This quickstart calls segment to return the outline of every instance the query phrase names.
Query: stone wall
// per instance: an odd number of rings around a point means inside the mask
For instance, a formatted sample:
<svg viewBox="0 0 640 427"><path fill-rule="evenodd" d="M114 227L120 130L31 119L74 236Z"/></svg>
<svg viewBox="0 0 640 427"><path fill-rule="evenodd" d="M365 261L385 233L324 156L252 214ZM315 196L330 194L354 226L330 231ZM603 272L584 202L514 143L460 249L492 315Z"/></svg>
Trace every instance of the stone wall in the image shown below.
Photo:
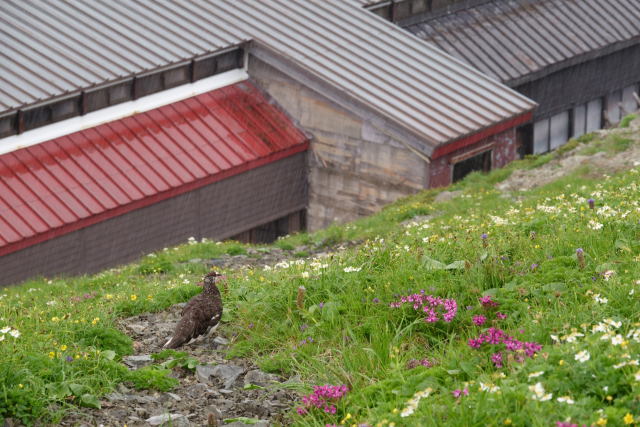
<svg viewBox="0 0 640 427"><path fill-rule="evenodd" d="M517 158L516 145L516 134L515 127L506 131L491 136L472 145L453 152L433 160L430 166L430 177L429 188L448 186L452 182L453 170L453 165L457 159L463 158L465 154L479 154L483 151L491 150L491 168L494 169L500 168ZM482 149L484 146L486 150Z"/></svg>
<svg viewBox="0 0 640 427"><path fill-rule="evenodd" d="M277 69L254 57L249 58L249 74L254 82L266 92L290 115L294 122L311 136L311 151L309 155L309 203L307 215L307 228L312 231L325 227L334 222L345 222L376 212L383 206L399 198L419 191L428 185L428 166L425 161L408 149L401 143L392 139L373 126L371 122L343 109L318 93L307 88Z"/></svg>

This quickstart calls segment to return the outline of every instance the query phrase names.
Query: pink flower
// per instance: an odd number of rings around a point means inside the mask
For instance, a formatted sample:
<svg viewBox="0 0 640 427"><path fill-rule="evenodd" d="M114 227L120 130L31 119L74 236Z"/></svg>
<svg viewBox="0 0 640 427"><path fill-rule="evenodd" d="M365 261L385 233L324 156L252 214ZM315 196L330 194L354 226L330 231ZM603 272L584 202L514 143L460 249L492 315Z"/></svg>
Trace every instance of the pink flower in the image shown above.
<svg viewBox="0 0 640 427"><path fill-rule="evenodd" d="M457 389L451 392L455 398L458 398L463 395L467 396L469 394L468 389L469 388L465 388L462 390Z"/></svg>
<svg viewBox="0 0 640 427"><path fill-rule="evenodd" d="M488 307L495 307L499 305L500 304L495 301L493 301L491 296L489 295L487 295L487 296L479 298L479 301L483 307L487 308Z"/></svg>
<svg viewBox="0 0 640 427"><path fill-rule="evenodd" d="M501 320L505 320L507 317L507 315L500 312L496 312L496 318L500 319Z"/></svg>
<svg viewBox="0 0 640 427"><path fill-rule="evenodd" d="M477 316L473 316L473 323L478 326L482 326L486 321L487 319L485 316L481 315L475 315Z"/></svg>
<svg viewBox="0 0 640 427"><path fill-rule="evenodd" d="M502 368L503 366L503 359L502 354L501 352L497 352L492 355L491 358L492 361L496 367L497 368Z"/></svg>

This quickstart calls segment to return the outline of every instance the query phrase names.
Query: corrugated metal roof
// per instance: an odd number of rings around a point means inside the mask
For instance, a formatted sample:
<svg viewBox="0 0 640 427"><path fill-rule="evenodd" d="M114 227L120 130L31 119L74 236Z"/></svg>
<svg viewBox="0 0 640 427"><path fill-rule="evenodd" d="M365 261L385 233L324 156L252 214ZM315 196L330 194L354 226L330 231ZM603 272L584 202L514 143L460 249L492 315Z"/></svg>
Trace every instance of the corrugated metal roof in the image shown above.
<svg viewBox="0 0 640 427"><path fill-rule="evenodd" d="M249 82L242 82L159 108L78 132L0 156L0 256L42 240L48 239L194 189L307 149L306 137Z"/></svg>
<svg viewBox="0 0 640 427"><path fill-rule="evenodd" d="M410 18L403 24L407 30L493 77L512 86L557 70L573 59L578 61L608 53L629 43L640 43L640 1L635 0L518 0L496 0L489 3L435 18L423 18L423 23Z"/></svg>
<svg viewBox="0 0 640 427"><path fill-rule="evenodd" d="M355 2L340 0L188 1L98 0L90 2L75 0L60 2L24 2L8 0L0 3L3 41L9 42L10 48L2 53L0 103L6 109L69 92L121 76L154 68L250 39L268 48L418 136L433 146L464 136L530 110L535 106L533 102L358 6Z"/></svg>

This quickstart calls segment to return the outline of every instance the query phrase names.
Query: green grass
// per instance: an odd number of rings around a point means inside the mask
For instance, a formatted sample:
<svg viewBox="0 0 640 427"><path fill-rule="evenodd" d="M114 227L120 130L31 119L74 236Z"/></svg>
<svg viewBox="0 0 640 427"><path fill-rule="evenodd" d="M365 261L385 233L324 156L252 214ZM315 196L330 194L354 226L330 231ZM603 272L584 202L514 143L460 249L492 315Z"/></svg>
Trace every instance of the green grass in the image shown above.
<svg viewBox="0 0 640 427"><path fill-rule="evenodd" d="M522 160L490 174L473 174L451 188L463 191L461 196L448 202L432 203L439 190L426 191L388 206L376 215L314 233L303 233L278 240L274 246L291 252L292 261L275 268L228 271L229 289L224 294L225 313L222 332L235 335L229 356L254 358L264 371L300 376L309 387L315 384L346 384L350 391L336 403L335 415L312 408L305 417L291 411L288 421L299 426L347 425L418 426L551 425L569 419L580 426L606 419L609 425L623 425L627 413L640 419L640 366L635 365L640 349L640 169L594 181L585 168L544 187L506 198L492 187L516 169L537 167L558 155L554 153ZM205 266L185 261L246 253L246 244L191 241L185 245L160 251L136 263L89 276L65 279L43 278L0 291L0 328L9 327L20 332L17 339L5 332L0 343L0 417L18 418L28 425L38 421L56 424L70 407L96 407L100 397L122 382L138 388L171 389L177 383L168 375L173 368L193 370L194 361L182 352L159 352L155 365L130 373L121 362L121 357L132 352L131 340L116 328L117 319L150 311L161 311L196 294ZM477 350L467 344L492 325L519 340L539 343L543 348L532 358L502 349L504 367L496 367L490 358L497 350L485 344ZM388 304L419 291L456 302L459 310L452 322L425 323L425 314L410 307L392 308ZM296 246L329 247L356 240L359 245L323 259L303 259ZM589 136L578 142L614 153L630 145L618 137L602 140ZM401 417L418 391L430 389L409 416ZM541 386L553 398L540 402L530 388L539 382ZM478 298L490 295L500 306L483 309ZM486 324L477 326L473 316L486 316ZM575 254L578 247L584 250L584 266ZM432 366L416 366L414 361L427 359ZM575 359L586 351L591 355L585 362ZM306 289L300 307L298 295L301 285ZM454 391L467 389L469 395L453 396ZM596 209L589 210L588 199L595 199ZM257 251L267 253L270 249L261 245ZM612 337L602 339L608 329Z"/></svg>

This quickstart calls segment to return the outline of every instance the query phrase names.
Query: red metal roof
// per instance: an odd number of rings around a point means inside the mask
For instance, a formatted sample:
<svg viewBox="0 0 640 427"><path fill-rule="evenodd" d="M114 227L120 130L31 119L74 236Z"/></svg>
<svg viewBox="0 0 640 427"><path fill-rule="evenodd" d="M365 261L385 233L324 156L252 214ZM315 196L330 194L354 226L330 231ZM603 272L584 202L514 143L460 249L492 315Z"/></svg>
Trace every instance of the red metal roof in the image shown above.
<svg viewBox="0 0 640 427"><path fill-rule="evenodd" d="M87 129L0 156L0 256L8 253L220 180L308 149L307 139L280 110L270 103L256 87L245 81L149 111Z"/></svg>

